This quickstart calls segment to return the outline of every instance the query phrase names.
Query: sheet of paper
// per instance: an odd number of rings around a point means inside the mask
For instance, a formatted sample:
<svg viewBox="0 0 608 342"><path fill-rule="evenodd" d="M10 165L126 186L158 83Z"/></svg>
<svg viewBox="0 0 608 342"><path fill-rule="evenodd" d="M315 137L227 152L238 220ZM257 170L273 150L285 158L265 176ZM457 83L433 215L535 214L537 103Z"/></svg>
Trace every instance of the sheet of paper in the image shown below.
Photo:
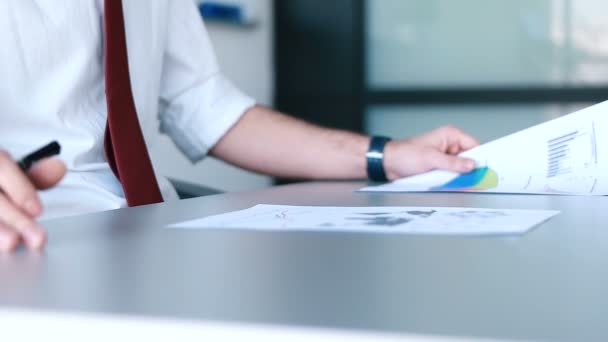
<svg viewBox="0 0 608 342"><path fill-rule="evenodd" d="M220 228L287 231L292 230L333 231L424 234L469 235L522 234L558 214L558 211L490 209L431 207L320 207L269 205L258 205L247 209L170 225L169 228L197 229L215 229Z"/></svg>
<svg viewBox="0 0 608 342"><path fill-rule="evenodd" d="M435 171L378 186L364 188L360 191L401 192L420 192L439 191L543 194L585 195L608 195L608 116L608 101L596 105L493 141L461 154L473 159L477 162L479 168L470 174L462 175L444 171Z"/></svg>

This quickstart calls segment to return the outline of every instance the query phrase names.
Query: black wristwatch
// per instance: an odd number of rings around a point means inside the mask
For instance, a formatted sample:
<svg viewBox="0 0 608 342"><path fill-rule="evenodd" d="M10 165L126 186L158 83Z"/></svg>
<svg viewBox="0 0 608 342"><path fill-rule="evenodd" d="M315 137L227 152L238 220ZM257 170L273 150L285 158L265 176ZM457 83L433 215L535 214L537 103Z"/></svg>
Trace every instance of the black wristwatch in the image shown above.
<svg viewBox="0 0 608 342"><path fill-rule="evenodd" d="M387 137L379 136L372 136L370 142L368 152L366 153L367 169L367 173L369 181L378 182L387 182L388 180L384 168L383 164L384 154L384 150L386 143L390 141L391 139Z"/></svg>

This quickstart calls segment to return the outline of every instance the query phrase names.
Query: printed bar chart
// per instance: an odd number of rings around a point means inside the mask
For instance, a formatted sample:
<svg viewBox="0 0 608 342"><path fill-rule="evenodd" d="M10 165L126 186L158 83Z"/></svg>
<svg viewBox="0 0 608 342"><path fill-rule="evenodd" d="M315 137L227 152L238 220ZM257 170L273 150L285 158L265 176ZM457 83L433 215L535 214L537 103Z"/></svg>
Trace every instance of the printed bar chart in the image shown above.
<svg viewBox="0 0 608 342"><path fill-rule="evenodd" d="M597 146L594 125L593 121L589 127L583 127L576 130L552 139L547 142L547 156L548 160L547 173L547 178L552 178L575 172L576 170L588 168L597 165Z"/></svg>

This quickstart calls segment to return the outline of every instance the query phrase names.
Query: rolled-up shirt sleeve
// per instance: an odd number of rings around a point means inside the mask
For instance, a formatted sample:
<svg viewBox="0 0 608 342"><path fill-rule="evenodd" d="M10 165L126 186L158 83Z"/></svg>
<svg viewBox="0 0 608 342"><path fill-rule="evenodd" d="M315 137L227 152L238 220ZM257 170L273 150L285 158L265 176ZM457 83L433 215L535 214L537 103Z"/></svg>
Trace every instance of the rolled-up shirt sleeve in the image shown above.
<svg viewBox="0 0 608 342"><path fill-rule="evenodd" d="M248 109L255 105L255 100L243 93L236 87L221 73L207 32L193 2L189 0L171 0L169 6L170 10L167 30L168 30L160 93L161 103L159 116L161 132L167 134L184 154L193 162L203 159L208 152Z"/></svg>

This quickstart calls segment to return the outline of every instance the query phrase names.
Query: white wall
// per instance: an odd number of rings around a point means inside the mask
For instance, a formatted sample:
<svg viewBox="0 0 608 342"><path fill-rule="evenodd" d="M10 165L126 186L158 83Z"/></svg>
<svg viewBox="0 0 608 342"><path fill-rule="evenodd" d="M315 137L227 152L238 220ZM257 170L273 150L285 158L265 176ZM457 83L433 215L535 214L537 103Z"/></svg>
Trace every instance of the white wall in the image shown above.
<svg viewBox="0 0 608 342"><path fill-rule="evenodd" d="M273 53L272 0L240 0L255 12L257 17L257 24L252 27L239 27L221 23L210 22L206 24L221 66L224 72L234 83L260 103L268 105L272 104L274 84ZM209 157L193 166L175 147L168 137L159 134L158 141L150 147L157 171L163 175L201 184L227 191L236 191L270 186L271 178L244 171Z"/></svg>

